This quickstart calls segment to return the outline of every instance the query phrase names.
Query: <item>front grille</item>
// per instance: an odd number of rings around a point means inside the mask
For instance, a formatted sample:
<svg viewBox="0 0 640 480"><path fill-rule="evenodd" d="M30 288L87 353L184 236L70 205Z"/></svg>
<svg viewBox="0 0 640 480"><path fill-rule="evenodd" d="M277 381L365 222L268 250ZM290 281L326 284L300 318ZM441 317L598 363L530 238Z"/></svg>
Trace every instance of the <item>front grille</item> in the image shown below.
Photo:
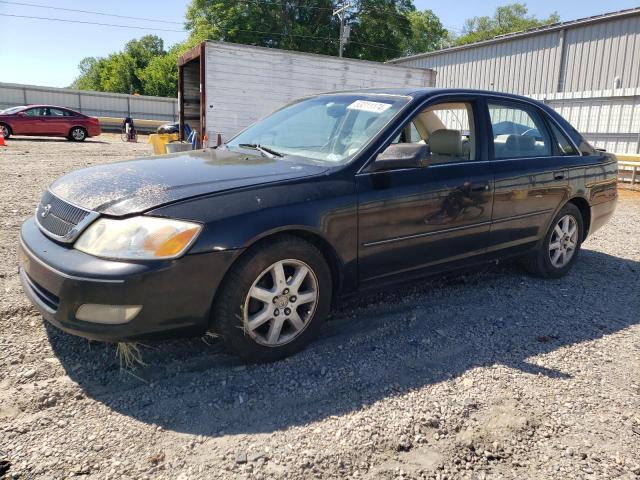
<svg viewBox="0 0 640 480"><path fill-rule="evenodd" d="M36 212L37 223L44 232L60 239L72 240L72 238L68 238L73 229L89 216L91 212L68 203L52 194L52 192L46 191L41 199Z"/></svg>

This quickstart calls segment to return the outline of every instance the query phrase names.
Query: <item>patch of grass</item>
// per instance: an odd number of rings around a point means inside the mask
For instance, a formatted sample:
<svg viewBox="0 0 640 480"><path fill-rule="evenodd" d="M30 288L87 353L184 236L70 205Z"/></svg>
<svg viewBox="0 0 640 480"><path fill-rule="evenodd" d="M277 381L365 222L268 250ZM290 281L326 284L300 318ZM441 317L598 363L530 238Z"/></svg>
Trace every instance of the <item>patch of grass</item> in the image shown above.
<svg viewBox="0 0 640 480"><path fill-rule="evenodd" d="M212 331L207 331L201 338L204 343L209 346L213 345L209 342L215 342L220 336L220 335Z"/></svg>
<svg viewBox="0 0 640 480"><path fill-rule="evenodd" d="M140 344L135 342L118 342L116 350L116 355L119 361L121 369L132 369L138 366L144 366L146 365L142 358L142 354L139 348Z"/></svg>

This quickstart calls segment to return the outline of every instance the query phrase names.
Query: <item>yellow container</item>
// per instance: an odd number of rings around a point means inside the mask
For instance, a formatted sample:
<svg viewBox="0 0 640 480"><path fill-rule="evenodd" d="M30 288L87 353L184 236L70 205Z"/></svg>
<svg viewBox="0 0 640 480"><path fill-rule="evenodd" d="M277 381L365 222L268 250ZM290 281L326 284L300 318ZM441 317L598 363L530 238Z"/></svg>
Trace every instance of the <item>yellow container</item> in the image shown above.
<svg viewBox="0 0 640 480"><path fill-rule="evenodd" d="M171 134L152 134L148 136L148 143L153 145L154 154L166 154L166 144L173 141L177 141L179 137L178 133Z"/></svg>

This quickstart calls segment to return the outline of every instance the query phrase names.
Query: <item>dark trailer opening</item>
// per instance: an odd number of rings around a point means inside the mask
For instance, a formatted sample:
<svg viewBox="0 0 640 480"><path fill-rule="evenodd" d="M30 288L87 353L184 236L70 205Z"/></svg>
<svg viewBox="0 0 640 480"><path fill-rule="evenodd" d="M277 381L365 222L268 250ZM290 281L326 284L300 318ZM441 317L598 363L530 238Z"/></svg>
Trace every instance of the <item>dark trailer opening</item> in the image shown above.
<svg viewBox="0 0 640 480"><path fill-rule="evenodd" d="M178 59L178 100L180 113L179 120L179 130L180 140L186 140L184 128L186 122L191 130L198 132L198 137L197 148L201 148L203 144L203 137L205 134L205 117L206 113L205 108L206 102L205 98L206 94L204 73L205 71L205 43L201 43L183 54Z"/></svg>

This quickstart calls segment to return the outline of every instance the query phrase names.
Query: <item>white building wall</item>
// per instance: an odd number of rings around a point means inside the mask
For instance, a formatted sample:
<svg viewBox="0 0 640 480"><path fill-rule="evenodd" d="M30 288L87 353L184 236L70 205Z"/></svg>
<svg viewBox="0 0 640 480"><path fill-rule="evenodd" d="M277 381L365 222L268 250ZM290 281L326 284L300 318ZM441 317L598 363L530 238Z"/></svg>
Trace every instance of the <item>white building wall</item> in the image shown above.
<svg viewBox="0 0 640 480"><path fill-rule="evenodd" d="M435 73L431 70L349 59L226 43L208 42L206 46L205 74L206 90L206 130L210 141L214 141L218 132L227 139L265 115L300 97L330 91L378 87L429 87L435 84Z"/></svg>

